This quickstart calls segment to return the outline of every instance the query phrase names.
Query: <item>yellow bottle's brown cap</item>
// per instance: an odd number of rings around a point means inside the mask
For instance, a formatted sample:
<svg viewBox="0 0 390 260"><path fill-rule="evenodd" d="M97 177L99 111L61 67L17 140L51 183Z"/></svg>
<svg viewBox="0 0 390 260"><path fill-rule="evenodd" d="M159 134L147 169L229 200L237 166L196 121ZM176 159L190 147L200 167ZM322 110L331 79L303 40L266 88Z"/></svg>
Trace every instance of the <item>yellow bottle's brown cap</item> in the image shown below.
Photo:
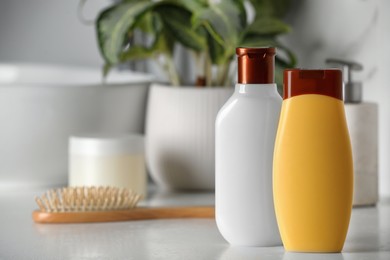
<svg viewBox="0 0 390 260"><path fill-rule="evenodd" d="M264 48L253 48L238 47L236 50L238 66L238 84L267 84L274 83L274 63L275 51L276 51L274 47Z"/></svg>
<svg viewBox="0 0 390 260"><path fill-rule="evenodd" d="M306 94L316 94L330 96L338 99L343 100L342 78L342 74L341 70L337 69L314 70L302 69L286 69L284 72L284 92L283 99Z"/></svg>

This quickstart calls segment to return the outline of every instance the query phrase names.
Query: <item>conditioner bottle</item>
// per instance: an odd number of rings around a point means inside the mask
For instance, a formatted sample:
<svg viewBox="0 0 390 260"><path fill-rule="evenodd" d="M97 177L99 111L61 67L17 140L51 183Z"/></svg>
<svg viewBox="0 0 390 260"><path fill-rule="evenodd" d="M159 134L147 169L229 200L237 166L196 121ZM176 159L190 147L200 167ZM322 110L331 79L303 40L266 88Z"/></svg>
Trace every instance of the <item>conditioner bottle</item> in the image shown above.
<svg viewBox="0 0 390 260"><path fill-rule="evenodd" d="M279 125L275 145L273 178L275 207L278 224L284 246L287 251L308 252L341 252L347 234L352 206L353 186L353 166L350 140L345 116L342 89L342 72L336 69L322 70L306 70L292 69L284 71L284 97Z"/></svg>

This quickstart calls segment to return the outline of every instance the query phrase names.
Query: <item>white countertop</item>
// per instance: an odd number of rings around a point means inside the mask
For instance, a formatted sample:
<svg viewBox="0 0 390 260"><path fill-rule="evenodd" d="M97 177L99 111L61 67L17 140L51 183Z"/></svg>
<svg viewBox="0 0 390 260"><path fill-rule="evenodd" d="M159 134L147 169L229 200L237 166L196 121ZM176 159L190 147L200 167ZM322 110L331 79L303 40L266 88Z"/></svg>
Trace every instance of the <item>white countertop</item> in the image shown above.
<svg viewBox="0 0 390 260"><path fill-rule="evenodd" d="M377 259L390 260L390 199L384 199L376 207L360 208L354 208L348 235L342 254L310 254L286 253L282 247L257 248L253 247L232 247L227 244L218 231L214 220L200 219L136 221L130 222L87 224L35 224L31 218L31 211L36 208L33 196L42 194L43 190L33 191L0 191L0 259L135 259L139 260L146 259L252 259L297 259L301 260L310 259L351 259L356 260L365 259L372 260ZM155 192L144 204L152 206L173 205L203 205L212 204L214 200L213 194L209 193L193 194L178 194Z"/></svg>

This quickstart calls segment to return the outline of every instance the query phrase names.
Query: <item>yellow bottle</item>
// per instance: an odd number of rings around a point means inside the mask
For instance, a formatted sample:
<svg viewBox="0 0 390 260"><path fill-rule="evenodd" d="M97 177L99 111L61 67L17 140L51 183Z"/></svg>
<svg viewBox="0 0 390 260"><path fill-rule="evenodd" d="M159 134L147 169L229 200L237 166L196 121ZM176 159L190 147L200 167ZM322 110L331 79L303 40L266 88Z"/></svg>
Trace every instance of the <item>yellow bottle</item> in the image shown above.
<svg viewBox="0 0 390 260"><path fill-rule="evenodd" d="M280 119L275 143L273 173L273 189L276 217L284 246L287 251L308 252L340 252L343 247L348 228L352 206L353 184L353 168L351 147L342 98L342 74L340 70L306 70L292 69L284 71L284 95Z"/></svg>

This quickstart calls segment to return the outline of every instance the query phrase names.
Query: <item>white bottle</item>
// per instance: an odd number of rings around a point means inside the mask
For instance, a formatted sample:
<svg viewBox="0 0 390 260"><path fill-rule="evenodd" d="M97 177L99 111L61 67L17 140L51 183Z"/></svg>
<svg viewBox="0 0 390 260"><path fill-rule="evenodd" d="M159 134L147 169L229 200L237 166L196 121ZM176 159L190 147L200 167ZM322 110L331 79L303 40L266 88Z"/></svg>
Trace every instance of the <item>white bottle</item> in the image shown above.
<svg viewBox="0 0 390 260"><path fill-rule="evenodd" d="M217 116L216 125L216 219L218 228L221 234L230 244L248 246L274 246L281 245L280 237L275 215L272 188L272 172L274 144L278 123L282 100L277 91L277 87L274 83L274 62L275 48L237 48L236 52L238 56L238 81L233 95L221 109Z"/></svg>

